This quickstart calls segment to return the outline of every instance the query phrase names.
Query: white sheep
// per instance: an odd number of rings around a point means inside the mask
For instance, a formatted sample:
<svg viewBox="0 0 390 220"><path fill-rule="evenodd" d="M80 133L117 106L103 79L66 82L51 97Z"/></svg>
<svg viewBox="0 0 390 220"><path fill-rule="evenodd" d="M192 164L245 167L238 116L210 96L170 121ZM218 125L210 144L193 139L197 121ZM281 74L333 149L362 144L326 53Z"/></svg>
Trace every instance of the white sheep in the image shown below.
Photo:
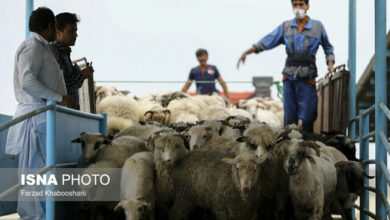
<svg viewBox="0 0 390 220"><path fill-rule="evenodd" d="M135 100L129 97L123 96L111 96L104 98L97 106L97 112L100 113L105 113L109 116L114 116L116 117L125 119L132 123L137 123L142 117L142 115L139 109L138 102ZM110 123L108 123L108 127L110 127Z"/></svg>
<svg viewBox="0 0 390 220"><path fill-rule="evenodd" d="M121 174L120 191L120 198L121 200L115 208L122 207L125 211L126 215L126 219L130 220L133 219L143 219L145 218L153 220L154 218L154 204L155 200L154 193L154 163L153 154L149 152L140 152L135 154L126 160L122 168Z"/></svg>
<svg viewBox="0 0 390 220"><path fill-rule="evenodd" d="M96 87L95 88L96 100L96 104L99 104L105 97L112 96L123 96L123 94L114 87L110 86L98 86Z"/></svg>

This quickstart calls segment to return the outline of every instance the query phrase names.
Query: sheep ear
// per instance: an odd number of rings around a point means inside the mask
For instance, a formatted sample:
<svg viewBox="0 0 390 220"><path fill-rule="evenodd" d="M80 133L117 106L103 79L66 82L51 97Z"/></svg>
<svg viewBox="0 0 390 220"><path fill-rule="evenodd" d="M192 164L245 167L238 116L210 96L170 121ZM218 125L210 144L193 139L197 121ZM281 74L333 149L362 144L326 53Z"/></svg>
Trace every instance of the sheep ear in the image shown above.
<svg viewBox="0 0 390 220"><path fill-rule="evenodd" d="M81 139L79 138L72 140L71 143L81 143Z"/></svg>
<svg viewBox="0 0 390 220"><path fill-rule="evenodd" d="M188 139L185 135L181 134L180 135L180 136L183 140L185 147L187 150L190 150L190 147Z"/></svg>
<svg viewBox="0 0 390 220"><path fill-rule="evenodd" d="M337 168L338 167L343 167L348 165L350 163L347 161L341 161L337 162L334 166Z"/></svg>
<svg viewBox="0 0 390 220"><path fill-rule="evenodd" d="M243 136L238 138L237 137L236 141L242 143L242 142L246 142L247 141L247 137Z"/></svg>
<svg viewBox="0 0 390 220"><path fill-rule="evenodd" d="M119 204L118 202L114 209L115 212L119 210L117 209L119 209L123 206L122 205L120 201Z"/></svg>
<svg viewBox="0 0 390 220"><path fill-rule="evenodd" d="M111 141L107 136L105 140L104 138L103 144L107 144L105 145L110 144L111 144Z"/></svg>
<svg viewBox="0 0 390 220"><path fill-rule="evenodd" d="M306 146L315 150L317 156L319 157L320 155L320 147L312 141L303 141L302 143Z"/></svg>
<svg viewBox="0 0 390 220"><path fill-rule="evenodd" d="M229 164L234 165L238 163L238 161L235 157L235 159L228 158L224 158L221 160Z"/></svg>
<svg viewBox="0 0 390 220"><path fill-rule="evenodd" d="M316 163L313 157L309 155L308 154L307 158L312 164L316 165Z"/></svg>

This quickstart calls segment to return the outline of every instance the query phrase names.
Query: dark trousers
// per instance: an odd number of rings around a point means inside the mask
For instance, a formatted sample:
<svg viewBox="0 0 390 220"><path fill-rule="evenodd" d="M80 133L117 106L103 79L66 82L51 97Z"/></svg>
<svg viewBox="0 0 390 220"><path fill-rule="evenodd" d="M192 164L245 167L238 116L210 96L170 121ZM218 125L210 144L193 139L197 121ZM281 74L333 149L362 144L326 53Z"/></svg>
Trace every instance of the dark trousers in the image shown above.
<svg viewBox="0 0 390 220"><path fill-rule="evenodd" d="M316 89L316 86L301 80L287 80L283 82L284 98L284 126L291 124L298 124L298 119L301 119L303 123L303 131L313 132L313 124L317 117L317 105L318 101Z"/></svg>

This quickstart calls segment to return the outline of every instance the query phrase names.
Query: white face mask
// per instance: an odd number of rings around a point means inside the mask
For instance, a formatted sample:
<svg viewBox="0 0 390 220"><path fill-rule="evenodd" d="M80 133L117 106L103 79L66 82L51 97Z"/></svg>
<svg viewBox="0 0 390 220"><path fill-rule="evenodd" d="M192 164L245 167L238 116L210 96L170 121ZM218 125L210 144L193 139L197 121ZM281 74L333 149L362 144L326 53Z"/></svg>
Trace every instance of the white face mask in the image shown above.
<svg viewBox="0 0 390 220"><path fill-rule="evenodd" d="M304 19L306 16L306 10L304 9L293 9L293 12L297 20L298 19Z"/></svg>

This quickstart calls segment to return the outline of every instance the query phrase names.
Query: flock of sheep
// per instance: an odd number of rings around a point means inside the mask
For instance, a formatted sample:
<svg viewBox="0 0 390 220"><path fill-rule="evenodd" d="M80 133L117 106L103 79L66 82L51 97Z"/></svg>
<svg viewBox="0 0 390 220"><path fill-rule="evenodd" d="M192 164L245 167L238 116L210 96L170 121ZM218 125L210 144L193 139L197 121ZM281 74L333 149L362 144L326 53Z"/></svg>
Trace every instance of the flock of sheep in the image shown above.
<svg viewBox="0 0 390 220"><path fill-rule="evenodd" d="M352 207L356 199L364 190L364 178L369 176L363 170L368 161L358 161L355 156L356 150L353 142L342 134L334 132L315 134L303 132L295 124L283 128L271 120L281 121L278 116L279 106L276 102L269 100L253 99L240 104L243 109L228 107L221 97L211 97L212 104L201 104L200 100L207 97L193 98L176 93L175 97L167 94L163 102L156 101L156 97L148 99L136 99L126 94L102 97L98 102L98 110L105 109L111 119L111 137L99 134L83 133L72 142L81 143L82 151L78 165L85 168L84 173L94 172L97 168L121 168L120 187L120 202L95 202L86 207L85 219L113 219L117 218L136 219L267 219L332 219L332 214L338 214L344 219L352 220ZM125 103L107 105L104 100L114 100L114 96L120 100L130 100L135 104L129 108L137 109L138 113L132 118L121 109L114 110L120 105L126 107ZM115 127L117 123L116 118L129 124L124 127ZM275 119L266 119L263 112L272 112ZM139 103L153 102L152 108L146 108ZM222 115L216 114L210 109L215 108L217 113L224 106L225 112L221 110ZM141 109L148 109L142 116ZM247 104L256 101L256 105Z"/></svg>

